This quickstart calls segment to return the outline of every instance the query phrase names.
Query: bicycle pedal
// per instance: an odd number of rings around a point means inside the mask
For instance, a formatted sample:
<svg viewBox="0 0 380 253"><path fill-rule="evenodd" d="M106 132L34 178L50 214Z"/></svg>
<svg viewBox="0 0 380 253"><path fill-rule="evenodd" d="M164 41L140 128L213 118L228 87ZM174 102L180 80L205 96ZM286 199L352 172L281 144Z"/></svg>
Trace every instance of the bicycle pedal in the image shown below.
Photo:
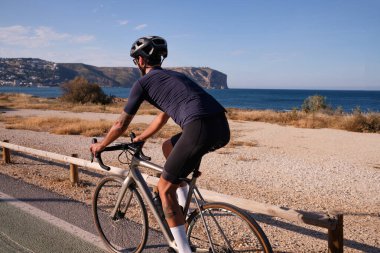
<svg viewBox="0 0 380 253"><path fill-rule="evenodd" d="M168 253L176 253L176 252L173 248L169 247L167 250Z"/></svg>
<svg viewBox="0 0 380 253"><path fill-rule="evenodd" d="M167 249L167 252L170 253L176 253L176 251L170 247ZM196 252L196 247L194 246L190 246L192 252ZM210 252L212 252L211 250Z"/></svg>

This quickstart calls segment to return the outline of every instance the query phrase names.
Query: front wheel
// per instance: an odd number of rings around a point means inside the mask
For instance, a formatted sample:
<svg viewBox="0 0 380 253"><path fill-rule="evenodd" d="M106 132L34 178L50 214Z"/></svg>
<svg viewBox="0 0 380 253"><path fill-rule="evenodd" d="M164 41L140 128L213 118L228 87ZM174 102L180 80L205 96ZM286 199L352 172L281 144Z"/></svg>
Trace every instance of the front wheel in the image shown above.
<svg viewBox="0 0 380 253"><path fill-rule="evenodd" d="M124 194L120 205L117 209L114 215L111 214L115 208L117 199L122 186L123 180L117 177L105 177L98 183L93 196L93 214L96 227L102 240L108 248L115 252L130 252L137 253L142 251L146 243L148 232L148 223L147 212L143 202L141 196L134 186L129 187Z"/></svg>
<svg viewBox="0 0 380 253"><path fill-rule="evenodd" d="M196 252L259 252L272 253L272 248L265 234L255 220L242 210L232 205L224 203L207 203L201 207L201 213L199 210L195 210L187 220L187 234L190 245L194 248L196 248ZM203 221L202 216L204 217L205 225Z"/></svg>

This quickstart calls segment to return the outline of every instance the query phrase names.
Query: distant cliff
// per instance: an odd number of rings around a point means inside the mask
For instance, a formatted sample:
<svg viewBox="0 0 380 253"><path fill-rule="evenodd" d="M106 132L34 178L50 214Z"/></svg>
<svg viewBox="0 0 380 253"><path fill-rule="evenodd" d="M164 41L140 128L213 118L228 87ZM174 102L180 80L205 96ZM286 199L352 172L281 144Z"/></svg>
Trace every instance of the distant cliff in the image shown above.
<svg viewBox="0 0 380 253"><path fill-rule="evenodd" d="M0 85L31 86L36 86L40 85L49 86L57 86L78 76L82 76L91 82L96 83L102 86L113 87L131 87L134 82L140 77L140 73L137 68L127 67L99 67L78 63L56 63L34 58L0 58ZM228 89L227 82L227 75L221 72L205 67L200 68L192 67L177 68L169 68L182 73L183 73L203 87L207 89Z"/></svg>
<svg viewBox="0 0 380 253"><path fill-rule="evenodd" d="M203 87L209 89L228 89L227 82L227 75L221 72L206 67L202 68L188 67L184 67L182 68L169 68L171 69L182 73L186 75L192 79Z"/></svg>

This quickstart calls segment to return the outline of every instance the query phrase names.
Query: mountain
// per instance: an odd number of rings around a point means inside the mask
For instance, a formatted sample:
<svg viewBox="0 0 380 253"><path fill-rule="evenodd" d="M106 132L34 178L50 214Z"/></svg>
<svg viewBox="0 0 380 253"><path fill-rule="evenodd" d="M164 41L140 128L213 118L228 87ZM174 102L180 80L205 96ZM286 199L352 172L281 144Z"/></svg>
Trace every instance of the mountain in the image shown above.
<svg viewBox="0 0 380 253"><path fill-rule="evenodd" d="M47 86L57 86L78 76L82 76L90 82L109 87L131 87L136 80L140 77L140 73L137 68L127 67L100 67L79 63L56 63L35 58L0 58L0 85L29 86L36 86L40 85ZM179 67L175 68L167 68L180 72L184 74L206 89L228 89L227 82L227 75L216 70L206 67Z"/></svg>

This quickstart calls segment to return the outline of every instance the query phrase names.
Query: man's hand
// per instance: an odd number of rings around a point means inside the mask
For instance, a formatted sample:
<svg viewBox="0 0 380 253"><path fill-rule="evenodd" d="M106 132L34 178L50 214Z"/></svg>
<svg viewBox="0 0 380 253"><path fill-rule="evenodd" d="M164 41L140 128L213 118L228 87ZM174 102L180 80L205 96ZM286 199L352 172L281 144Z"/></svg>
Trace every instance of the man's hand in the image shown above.
<svg viewBox="0 0 380 253"><path fill-rule="evenodd" d="M99 143L93 143L90 147L90 149L91 153L95 155L96 153L100 152L107 146L123 134L128 127L130 123L134 116L135 115L129 115L124 112L122 112L122 113L118 119L113 125L103 140Z"/></svg>
<svg viewBox="0 0 380 253"><path fill-rule="evenodd" d="M142 138L140 134L139 136L137 136L134 138L133 138L132 142L135 142L144 141L146 140Z"/></svg>
<svg viewBox="0 0 380 253"><path fill-rule="evenodd" d="M100 151L104 150L105 146L102 145L102 143L93 143L92 145L91 143L90 150L91 152L95 157L96 153L102 152Z"/></svg>

